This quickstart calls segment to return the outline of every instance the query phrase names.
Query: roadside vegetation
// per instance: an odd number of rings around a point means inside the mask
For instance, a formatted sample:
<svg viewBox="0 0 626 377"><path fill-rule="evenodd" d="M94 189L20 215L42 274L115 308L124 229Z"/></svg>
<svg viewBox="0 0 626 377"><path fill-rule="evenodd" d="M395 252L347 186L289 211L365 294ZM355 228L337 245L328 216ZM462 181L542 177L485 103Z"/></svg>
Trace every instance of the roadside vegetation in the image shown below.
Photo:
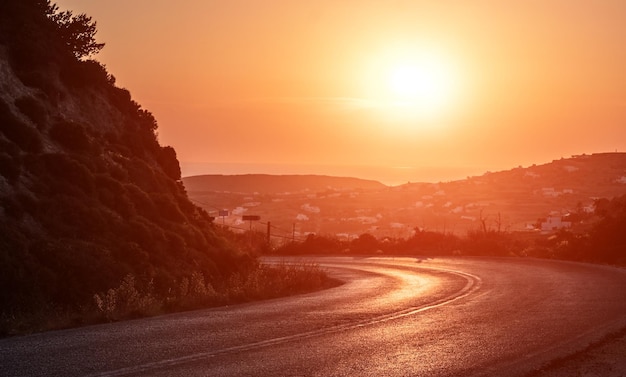
<svg viewBox="0 0 626 377"><path fill-rule="evenodd" d="M116 286L94 294L91 300L86 301L77 306L46 305L27 313L14 313L9 317L5 316L2 323L3 335L15 335L101 323L119 321L153 316L170 313L208 308L282 297L311 292L340 285L339 281L329 278L321 268L314 264L289 264L267 265L256 263L232 275L225 281L214 283L201 272L196 271L182 278L164 293L155 286L154 280L129 274Z"/></svg>

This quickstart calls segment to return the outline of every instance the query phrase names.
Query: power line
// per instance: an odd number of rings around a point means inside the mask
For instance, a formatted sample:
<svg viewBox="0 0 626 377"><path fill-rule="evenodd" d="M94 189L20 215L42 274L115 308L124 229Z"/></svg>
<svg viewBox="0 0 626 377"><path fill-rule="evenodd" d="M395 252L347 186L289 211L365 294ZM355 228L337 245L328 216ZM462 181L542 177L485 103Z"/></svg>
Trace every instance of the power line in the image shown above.
<svg viewBox="0 0 626 377"><path fill-rule="evenodd" d="M202 205L207 206L219 211L223 210L223 208L220 208L214 205L200 201L193 199L189 198L191 202L192 201Z"/></svg>

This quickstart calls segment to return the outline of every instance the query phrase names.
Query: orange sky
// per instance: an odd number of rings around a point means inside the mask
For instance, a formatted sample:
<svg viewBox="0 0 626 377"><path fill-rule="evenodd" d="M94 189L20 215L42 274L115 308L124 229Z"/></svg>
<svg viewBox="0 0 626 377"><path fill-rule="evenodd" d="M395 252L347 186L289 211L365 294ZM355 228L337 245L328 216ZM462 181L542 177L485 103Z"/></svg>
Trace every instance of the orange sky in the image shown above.
<svg viewBox="0 0 626 377"><path fill-rule="evenodd" d="M626 2L622 0L470 1L402 1L328 0L218 1L188 0L181 2L158 0L58 0L59 7L92 16L98 22L98 40L107 44L97 57L142 106L154 113L159 123L159 140L175 148L185 175L204 173L312 173L350 175L393 183L446 180L549 161L576 154L626 150Z"/></svg>

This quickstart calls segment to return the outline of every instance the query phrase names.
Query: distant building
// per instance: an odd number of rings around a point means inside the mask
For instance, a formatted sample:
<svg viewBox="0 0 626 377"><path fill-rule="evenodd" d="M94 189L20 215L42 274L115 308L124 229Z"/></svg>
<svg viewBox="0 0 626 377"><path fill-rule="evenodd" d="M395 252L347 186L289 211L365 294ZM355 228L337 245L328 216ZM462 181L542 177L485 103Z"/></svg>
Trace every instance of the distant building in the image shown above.
<svg viewBox="0 0 626 377"><path fill-rule="evenodd" d="M532 178L536 178L540 177L540 174L530 171L526 171L525 174L525 176L532 177Z"/></svg>
<svg viewBox="0 0 626 377"><path fill-rule="evenodd" d="M545 219L545 221L541 223L541 232L548 232L571 227L571 222L567 221L562 221L562 216L550 216Z"/></svg>
<svg viewBox="0 0 626 377"><path fill-rule="evenodd" d="M547 187L541 189L543 196L550 197L556 197L561 195L561 193L556 191L555 190L555 189L551 187Z"/></svg>

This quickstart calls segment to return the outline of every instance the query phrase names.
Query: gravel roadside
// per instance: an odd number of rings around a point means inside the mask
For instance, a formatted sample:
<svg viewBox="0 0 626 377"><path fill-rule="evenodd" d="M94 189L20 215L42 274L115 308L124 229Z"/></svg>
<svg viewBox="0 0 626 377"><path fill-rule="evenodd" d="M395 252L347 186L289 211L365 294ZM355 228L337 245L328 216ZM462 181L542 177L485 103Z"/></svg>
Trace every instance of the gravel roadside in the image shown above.
<svg viewBox="0 0 626 377"><path fill-rule="evenodd" d="M528 377L626 377L626 329L623 329L617 333L611 334L601 341L591 345L586 349L577 353L561 359L555 360L543 368L527 376Z"/></svg>

